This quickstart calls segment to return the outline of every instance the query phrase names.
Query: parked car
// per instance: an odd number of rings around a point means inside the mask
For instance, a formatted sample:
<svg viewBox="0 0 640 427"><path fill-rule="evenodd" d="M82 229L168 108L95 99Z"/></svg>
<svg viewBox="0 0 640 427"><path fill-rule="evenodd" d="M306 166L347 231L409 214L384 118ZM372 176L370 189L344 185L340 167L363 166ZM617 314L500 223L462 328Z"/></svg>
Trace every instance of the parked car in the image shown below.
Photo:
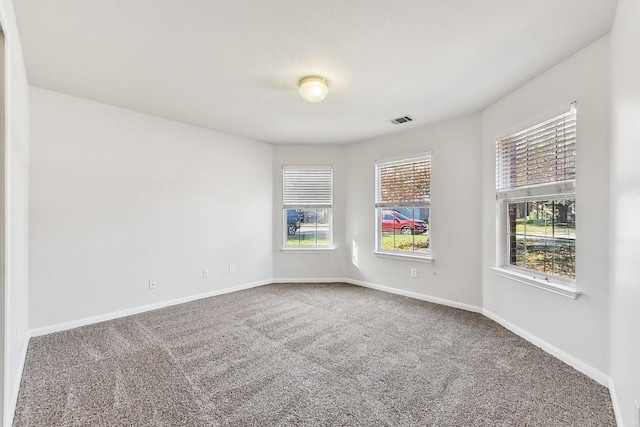
<svg viewBox="0 0 640 427"><path fill-rule="evenodd" d="M402 234L406 235L417 234L421 234L427 232L427 225L425 221L418 219L411 219L401 213L394 210L384 210L382 213L382 218L381 222L383 232L397 233L398 231Z"/></svg>
<svg viewBox="0 0 640 427"><path fill-rule="evenodd" d="M419 219L425 221L428 225L429 207L397 207L392 210L400 213L409 218Z"/></svg>
<svg viewBox="0 0 640 427"><path fill-rule="evenodd" d="M302 219L303 213L295 209L287 209L287 231L288 235L293 235L299 230Z"/></svg>

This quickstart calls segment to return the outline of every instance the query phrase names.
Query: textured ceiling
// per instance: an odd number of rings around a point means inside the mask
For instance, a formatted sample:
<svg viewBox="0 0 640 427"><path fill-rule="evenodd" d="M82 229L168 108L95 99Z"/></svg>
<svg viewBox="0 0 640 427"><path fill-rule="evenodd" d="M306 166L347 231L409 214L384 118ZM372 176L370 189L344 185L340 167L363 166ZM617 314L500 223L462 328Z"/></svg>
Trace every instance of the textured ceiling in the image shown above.
<svg viewBox="0 0 640 427"><path fill-rule="evenodd" d="M29 81L31 85L240 136L273 143L347 143L422 126L438 120L481 109L610 31L616 0L393 0L231 0L14 0ZM324 103L305 104L297 95L297 82L303 75L318 73L329 79L330 93ZM415 117L414 123L396 126L386 120L407 114Z"/></svg>

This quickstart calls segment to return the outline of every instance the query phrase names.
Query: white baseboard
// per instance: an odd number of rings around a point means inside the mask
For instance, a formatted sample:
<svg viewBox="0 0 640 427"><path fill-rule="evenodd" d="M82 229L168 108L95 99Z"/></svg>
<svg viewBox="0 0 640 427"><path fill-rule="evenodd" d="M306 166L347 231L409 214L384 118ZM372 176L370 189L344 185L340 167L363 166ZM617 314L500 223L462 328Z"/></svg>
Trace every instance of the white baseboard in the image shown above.
<svg viewBox="0 0 640 427"><path fill-rule="evenodd" d="M31 336L29 331L27 331L22 350L21 351L17 375L13 384L10 395L5 397L5 408L6 412L4 418L4 425L8 426L12 425L18 398L22 378L24 369L29 341Z"/></svg>
<svg viewBox="0 0 640 427"><path fill-rule="evenodd" d="M340 277L336 278L332 278L275 278L270 282L275 284L290 283L349 283L349 279Z"/></svg>
<svg viewBox="0 0 640 427"><path fill-rule="evenodd" d="M487 309L483 309L482 312L485 316L493 320L512 332L521 337L550 354L584 374L588 376L605 387L609 387L609 376L588 364L521 328L495 314Z"/></svg>
<svg viewBox="0 0 640 427"><path fill-rule="evenodd" d="M461 309L474 312L482 312L481 308L467 304L385 286L342 277L331 277L327 278L277 278L270 280L265 280L208 292L147 305L103 314L33 329L30 332L30 336L34 337L115 319L196 300L257 287L273 283L346 283L378 290Z"/></svg>
<svg viewBox="0 0 640 427"><path fill-rule="evenodd" d="M83 326L132 315L166 307L184 303L215 296L266 285L273 282L270 280L264 280L203 293L160 302L156 303L104 314L38 328L31 330L31 336L34 337L71 329Z"/></svg>
<svg viewBox="0 0 640 427"><path fill-rule="evenodd" d="M613 378L609 377L608 384L609 389L616 422L617 427L623 427L623 422L620 407L615 388L615 385L613 381Z"/></svg>
<svg viewBox="0 0 640 427"><path fill-rule="evenodd" d="M385 292L395 294L442 305L478 313L482 313L482 308L477 306L441 298L418 293L382 285L375 284L358 280L350 279L343 279L346 283L382 291Z"/></svg>
<svg viewBox="0 0 640 427"><path fill-rule="evenodd" d="M400 289L342 277L334 277L330 278L277 278L273 279L272 283L345 283L368 288L421 300L464 310L474 312L481 313L482 309L479 307L459 302L417 293Z"/></svg>

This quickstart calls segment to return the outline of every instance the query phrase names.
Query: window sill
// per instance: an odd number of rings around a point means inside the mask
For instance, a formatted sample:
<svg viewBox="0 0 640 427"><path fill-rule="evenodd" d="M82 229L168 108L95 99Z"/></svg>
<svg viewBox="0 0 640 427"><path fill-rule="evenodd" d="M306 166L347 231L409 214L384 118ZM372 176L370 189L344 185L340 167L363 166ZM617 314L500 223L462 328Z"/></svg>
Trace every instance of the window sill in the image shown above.
<svg viewBox="0 0 640 427"><path fill-rule="evenodd" d="M420 256L405 254L394 253L386 252L374 251L374 253L377 257L395 259L405 261L421 262L426 263L430 264L435 262L433 258L430 254L427 256Z"/></svg>
<svg viewBox="0 0 640 427"><path fill-rule="evenodd" d="M321 248L281 248L280 251L284 253L331 253L335 252L336 248L337 247L325 247Z"/></svg>
<svg viewBox="0 0 640 427"><path fill-rule="evenodd" d="M574 287L567 285L547 281L525 273L516 272L508 269L495 267L491 269L498 275L522 283L550 292L572 299L577 299L581 292L576 291Z"/></svg>

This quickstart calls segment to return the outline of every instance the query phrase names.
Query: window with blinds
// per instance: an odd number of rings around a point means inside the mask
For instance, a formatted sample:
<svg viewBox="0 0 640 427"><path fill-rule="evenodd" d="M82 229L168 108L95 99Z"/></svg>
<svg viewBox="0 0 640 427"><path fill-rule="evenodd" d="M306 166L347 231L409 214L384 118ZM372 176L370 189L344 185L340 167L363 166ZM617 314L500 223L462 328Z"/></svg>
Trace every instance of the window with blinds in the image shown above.
<svg viewBox="0 0 640 427"><path fill-rule="evenodd" d="M406 206L410 206L418 204L428 204L430 196L431 176L431 157L429 153L412 158L378 162L376 164L376 177L375 181L376 189L376 207Z"/></svg>
<svg viewBox="0 0 640 427"><path fill-rule="evenodd" d="M333 193L333 170L331 166L283 166L283 229L285 230L283 240L285 249L311 249L332 247L332 215Z"/></svg>
<svg viewBox="0 0 640 427"><path fill-rule="evenodd" d="M505 267L532 273L533 278L563 284L574 284L575 279L576 215L576 201L575 197L577 112L575 102L567 112L496 142L496 195L500 207L499 214L505 219L504 234L506 241L505 261L501 264Z"/></svg>
<svg viewBox="0 0 640 427"><path fill-rule="evenodd" d="M332 207L333 180L333 171L331 167L299 167L285 166L283 169L283 206L303 208L310 207Z"/></svg>
<svg viewBox="0 0 640 427"><path fill-rule="evenodd" d="M571 185L571 181L575 179L576 147L576 110L574 106L570 111L498 141L496 145L496 188L499 194L506 198L510 195L533 195L535 188L547 184L554 184L552 188L563 188L562 183L566 187Z"/></svg>
<svg viewBox="0 0 640 427"><path fill-rule="evenodd" d="M428 257L430 253L429 232L431 175L431 153L426 153L399 159L379 161L375 165L375 206L377 218L376 232L377 242L377 252L424 257Z"/></svg>

